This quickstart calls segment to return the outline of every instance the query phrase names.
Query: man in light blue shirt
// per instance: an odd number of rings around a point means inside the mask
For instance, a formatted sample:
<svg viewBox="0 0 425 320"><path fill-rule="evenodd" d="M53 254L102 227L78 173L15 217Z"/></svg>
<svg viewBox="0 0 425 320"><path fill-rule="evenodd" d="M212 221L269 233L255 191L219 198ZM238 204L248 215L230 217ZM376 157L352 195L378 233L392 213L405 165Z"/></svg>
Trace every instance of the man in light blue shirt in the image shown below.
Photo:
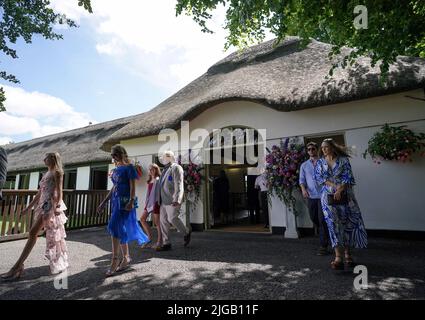
<svg viewBox="0 0 425 320"><path fill-rule="evenodd" d="M310 217L314 225L319 230L320 247L317 255L324 255L329 253L327 249L329 242L328 230L325 222L321 205L321 195L320 188L314 178L315 167L318 159L318 148L317 144L313 142L308 142L307 148L309 159L301 165L300 170L299 182L302 192L304 198L307 199L307 203Z"/></svg>

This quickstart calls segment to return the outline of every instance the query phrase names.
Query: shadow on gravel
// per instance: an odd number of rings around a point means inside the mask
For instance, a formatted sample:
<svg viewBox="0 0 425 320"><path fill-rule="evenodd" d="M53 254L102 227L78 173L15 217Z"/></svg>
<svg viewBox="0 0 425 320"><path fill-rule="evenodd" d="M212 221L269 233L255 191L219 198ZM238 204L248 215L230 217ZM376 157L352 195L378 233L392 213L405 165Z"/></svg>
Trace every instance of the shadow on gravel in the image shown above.
<svg viewBox="0 0 425 320"><path fill-rule="evenodd" d="M379 239L371 239L369 249L355 252L354 256L357 262L367 267L369 288L365 290L355 290L353 284L356 275L352 271L338 272L331 270L329 266L332 256L316 256L317 238L307 238L291 240L271 235L223 233L212 232L194 233L189 248L183 248L181 234L172 232L173 250L165 252L156 252L151 249L141 249L135 245L129 246L133 261L133 268L124 273L105 279L104 274L110 263L110 254L93 257L94 266L77 273L71 267L68 273L68 289L56 290L54 286L54 277L48 275L48 267L28 268L24 277L20 282L8 283L0 282L0 299L181 299L425 299L425 257L420 253L425 251L425 242ZM106 251L110 251L110 239L104 230L94 230L69 233L69 241L94 245ZM162 262L152 267L151 259Z"/></svg>

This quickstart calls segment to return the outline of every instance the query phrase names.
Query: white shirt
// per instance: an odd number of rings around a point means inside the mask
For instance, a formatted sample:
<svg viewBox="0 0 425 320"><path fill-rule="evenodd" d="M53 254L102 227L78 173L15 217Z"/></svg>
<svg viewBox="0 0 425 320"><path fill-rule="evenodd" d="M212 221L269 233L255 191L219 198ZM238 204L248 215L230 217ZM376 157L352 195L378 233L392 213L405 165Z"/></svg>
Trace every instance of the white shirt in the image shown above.
<svg viewBox="0 0 425 320"><path fill-rule="evenodd" d="M258 176L255 181L255 188L260 187L260 189L263 193L263 191L268 191L267 182L266 174L262 174Z"/></svg>

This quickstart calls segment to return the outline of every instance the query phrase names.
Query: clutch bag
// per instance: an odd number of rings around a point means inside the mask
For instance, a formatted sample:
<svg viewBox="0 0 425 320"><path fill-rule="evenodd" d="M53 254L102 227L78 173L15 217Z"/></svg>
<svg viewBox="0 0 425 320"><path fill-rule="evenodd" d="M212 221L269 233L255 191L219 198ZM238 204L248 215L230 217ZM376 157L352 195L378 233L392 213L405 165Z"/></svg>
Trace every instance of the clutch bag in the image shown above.
<svg viewBox="0 0 425 320"><path fill-rule="evenodd" d="M125 210L126 207L130 200L130 197L119 197L120 210ZM138 198L136 197L133 204L133 209L139 208L138 207Z"/></svg>
<svg viewBox="0 0 425 320"><path fill-rule="evenodd" d="M52 202L50 201L45 201L42 205L41 207L45 214L48 214L52 208Z"/></svg>
<svg viewBox="0 0 425 320"><path fill-rule="evenodd" d="M347 191L346 193L345 191L341 193L341 196L339 200L337 200L334 198L334 194L328 194L327 196L328 204L331 205L346 205L348 204L348 200Z"/></svg>

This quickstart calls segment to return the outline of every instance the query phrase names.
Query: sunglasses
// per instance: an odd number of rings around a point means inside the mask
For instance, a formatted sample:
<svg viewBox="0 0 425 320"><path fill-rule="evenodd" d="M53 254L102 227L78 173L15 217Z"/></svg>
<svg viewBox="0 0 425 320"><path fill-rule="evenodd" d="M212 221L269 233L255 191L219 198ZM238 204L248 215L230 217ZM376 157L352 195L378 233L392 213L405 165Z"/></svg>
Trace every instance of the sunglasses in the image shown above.
<svg viewBox="0 0 425 320"><path fill-rule="evenodd" d="M311 148L307 148L308 151L316 151L317 149L312 147Z"/></svg>

